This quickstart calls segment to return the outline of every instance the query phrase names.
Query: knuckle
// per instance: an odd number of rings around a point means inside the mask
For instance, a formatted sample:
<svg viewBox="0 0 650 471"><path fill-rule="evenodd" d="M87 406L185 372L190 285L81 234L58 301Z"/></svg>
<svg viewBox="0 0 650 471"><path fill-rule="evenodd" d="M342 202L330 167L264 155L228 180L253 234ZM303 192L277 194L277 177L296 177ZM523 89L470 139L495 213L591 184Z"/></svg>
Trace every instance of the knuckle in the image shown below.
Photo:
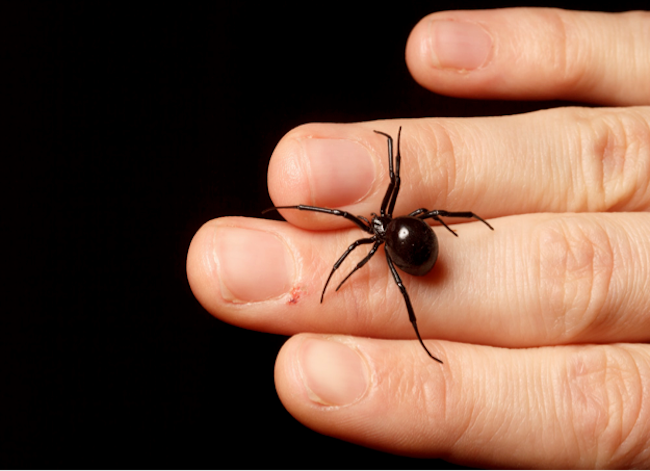
<svg viewBox="0 0 650 471"><path fill-rule="evenodd" d="M564 85L570 85L571 88L582 82L585 75L585 69L581 61L575 59L580 58L579 41L570 40L571 33L574 29L569 18L562 10L554 9L549 9L544 12L546 17L545 25L547 30L546 36L553 39L547 43L552 49L548 54L549 64L549 68L553 75L558 78L558 81Z"/></svg>
<svg viewBox="0 0 650 471"><path fill-rule="evenodd" d="M579 175L588 191L585 204L588 210L604 210L647 209L650 205L650 118L647 108L640 107L623 110L611 109L578 119L580 158Z"/></svg>
<svg viewBox="0 0 650 471"><path fill-rule="evenodd" d="M642 464L643 454L648 454L647 449L650 438L647 423L650 418L644 393L650 385L650 368L647 359L621 347L593 347L581 348L569 356L557 379L559 384L558 415L568 418L568 428L564 431L566 443L575 443L579 457L589 457L593 462L581 464L590 467L627 467Z"/></svg>
<svg viewBox="0 0 650 471"><path fill-rule="evenodd" d="M591 42L583 39L584 34L591 35L591 31L584 32L584 26L580 19L585 15L578 15L561 9L549 8L540 12L543 18L544 37L550 39L544 43L545 50L540 51L540 56L544 58L550 76L552 76L558 91L565 93L575 91L582 93L593 88L597 85L597 79L593 74L593 65L591 47Z"/></svg>
<svg viewBox="0 0 650 471"><path fill-rule="evenodd" d="M605 229L591 219L578 215L549 220L541 223L538 233L539 253L539 300L543 326L545 327L549 338L554 338L564 342L588 338L592 333L601 331L610 319L604 309L614 269L614 255L609 236Z"/></svg>

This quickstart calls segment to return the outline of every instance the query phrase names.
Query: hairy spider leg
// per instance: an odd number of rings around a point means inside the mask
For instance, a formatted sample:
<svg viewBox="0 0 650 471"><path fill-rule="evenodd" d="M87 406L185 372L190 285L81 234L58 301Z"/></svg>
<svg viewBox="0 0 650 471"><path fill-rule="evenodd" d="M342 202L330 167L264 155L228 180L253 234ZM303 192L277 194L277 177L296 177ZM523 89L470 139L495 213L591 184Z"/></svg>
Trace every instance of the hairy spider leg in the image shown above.
<svg viewBox="0 0 650 471"><path fill-rule="evenodd" d="M335 291L338 291L341 287L352 275L354 273L365 265L375 253L379 247L384 241L375 241L375 243L365 258L359 262L355 268L343 279L337 287Z"/></svg>
<svg viewBox="0 0 650 471"><path fill-rule="evenodd" d="M293 206L281 206L268 208L261 212L263 214L272 210L285 209L295 209L307 211L321 212L322 213L343 217L351 221L367 233L373 234L373 230L371 228L369 223L365 225L364 221L368 222L366 218L362 217L356 217L344 211L339 210L305 205L295 205Z"/></svg>
<svg viewBox="0 0 650 471"><path fill-rule="evenodd" d="M382 217L387 216L392 218L392 213L400 186L400 162L401 158L400 151L400 146L401 126L398 132L398 144L395 171L393 165L393 140L391 136L383 132L375 130L374 132L384 136L388 139L389 172L390 182L381 205L380 214Z"/></svg>
<svg viewBox="0 0 650 471"><path fill-rule="evenodd" d="M407 308L410 320L413 326L418 339L422 346L430 357L435 360L442 364L444 363L439 359L432 355L423 342L418 329L417 325L417 321L415 315L409 296L405 287L402 282L401 278L397 272L389 255L386 251L386 256L387 262L395 282L400 290L404 298Z"/></svg>
<svg viewBox="0 0 650 471"><path fill-rule="evenodd" d="M375 247L377 244L375 235L371 238L360 239L351 244L348 248L343 254L337 261L334 265L328 277L323 289L321 296L320 302L322 303L326 289L334 273L339 267L349 254L360 245L367 244L375 242ZM375 251L376 249L374 246L373 248Z"/></svg>
<svg viewBox="0 0 650 471"><path fill-rule="evenodd" d="M422 212L426 213L418 217L421 219L425 219L432 218L440 222L446 226L443 221L439 218L440 216L447 217L474 218L482 222L489 228L492 230L494 230L492 226L487 222L479 216L472 212L451 212L443 210L434 210L426 212L426 209L422 208ZM416 213L419 211L421 210L417 210Z"/></svg>

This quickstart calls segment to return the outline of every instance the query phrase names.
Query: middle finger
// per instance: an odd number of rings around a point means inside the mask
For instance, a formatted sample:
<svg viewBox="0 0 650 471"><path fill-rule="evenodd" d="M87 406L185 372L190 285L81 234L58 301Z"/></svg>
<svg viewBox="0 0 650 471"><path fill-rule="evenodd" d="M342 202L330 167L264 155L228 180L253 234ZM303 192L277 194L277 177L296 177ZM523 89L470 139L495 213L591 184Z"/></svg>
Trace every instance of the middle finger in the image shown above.
<svg viewBox="0 0 650 471"><path fill-rule="evenodd" d="M401 276L411 297L422 337L510 347L524 347L588 342L647 341L650 337L650 294L646 274L650 272L650 244L646 235L650 230L650 213L619 213L611 214L535 214L506 217L491 221L496 231L490 232L481 222L457 226L458 239L442 228L435 228L441 245L438 263L426 277ZM321 290L334 262L353 241L365 235L358 229L325 233L308 232L282 222L241 218L224 218L207 223L194 238L188 259L188 272L195 295L210 312L231 323L258 330L288 334L308 331L392 338L415 338L403 299L388 270L382 249L336 293L335 287L369 249L357 249L336 273L321 305ZM263 249L254 239L265 233L278 241L274 250ZM277 269L286 266L287 280ZM242 295L267 297L242 299ZM276 291L268 291L271 283Z"/></svg>

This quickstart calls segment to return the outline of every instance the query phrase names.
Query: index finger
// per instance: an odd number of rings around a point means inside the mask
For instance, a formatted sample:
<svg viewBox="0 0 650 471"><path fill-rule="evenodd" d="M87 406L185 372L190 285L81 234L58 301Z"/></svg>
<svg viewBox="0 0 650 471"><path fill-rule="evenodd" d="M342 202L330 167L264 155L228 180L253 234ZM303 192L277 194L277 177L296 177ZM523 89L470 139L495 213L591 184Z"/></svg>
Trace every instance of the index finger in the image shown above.
<svg viewBox="0 0 650 471"><path fill-rule="evenodd" d="M395 208L395 216L407 214L419 208L471 211L485 218L536 212L627 211L648 210L650 204L650 107L630 108L563 108L505 117L450 119L417 119L344 124L309 124L294 129L281 140L271 158L268 176L269 193L276 206L302 204L343 209L354 215L368 215L379 210L389 184L387 138L371 131L379 130L396 137L398 128L402 125L401 154L401 187ZM283 214L292 224L311 229L335 229L351 225L342 218L283 209Z"/></svg>

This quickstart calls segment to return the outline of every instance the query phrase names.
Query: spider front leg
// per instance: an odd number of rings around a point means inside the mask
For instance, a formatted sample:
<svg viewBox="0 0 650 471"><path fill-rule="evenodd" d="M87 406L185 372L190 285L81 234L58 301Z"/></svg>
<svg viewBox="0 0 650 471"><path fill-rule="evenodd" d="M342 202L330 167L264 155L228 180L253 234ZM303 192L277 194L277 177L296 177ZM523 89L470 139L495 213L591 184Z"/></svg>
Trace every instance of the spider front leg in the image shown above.
<svg viewBox="0 0 650 471"><path fill-rule="evenodd" d="M455 235L457 235L439 216L448 217L471 218L476 219L484 223L489 229L494 230L492 226L482 218L473 212L451 212L444 210L429 210L425 208L421 208L409 214L409 216L418 217L423 220L426 219L431 218L439 222Z"/></svg>
<svg viewBox="0 0 650 471"><path fill-rule="evenodd" d="M441 360L432 355L423 342L421 337L417 326L417 322L411 302L409 296L405 287L403 284L401 279L395 268L391 259L386 251L386 257L390 270L395 282L400 290L404 298L409 316L409 318L413 326L418 339L422 346L430 357L439 363L444 364Z"/></svg>
<svg viewBox="0 0 650 471"><path fill-rule="evenodd" d="M383 132L375 130L375 133L385 136L388 140L389 173L390 181L380 209L380 215L391 217L399 191L401 182L400 175L400 169L401 155L400 148L401 126L398 131L397 150L395 169L393 167L393 140L391 136Z"/></svg>
<svg viewBox="0 0 650 471"><path fill-rule="evenodd" d="M366 232L372 234L373 232L367 219L362 216L356 217L345 211L337 209L333 209L304 205L294 205L292 206L281 206L268 208L261 212L263 214L272 210L285 209L296 209L306 211L310 211L323 213L346 218L351 221Z"/></svg>
<svg viewBox="0 0 650 471"><path fill-rule="evenodd" d="M376 237L373 236L372 238L360 239L351 244L348 248L343 254L337 261L334 265L328 277L323 289L320 301L322 303L326 289L334 273L339 267L349 254L360 245L372 243L376 241ZM344 281L348 279L351 274L343 280ZM336 289L340 288L340 284ZM374 247L372 248L375 250L377 249Z"/></svg>
<svg viewBox="0 0 650 471"><path fill-rule="evenodd" d="M338 291L341 287L357 270L361 268L370 260L377 250L379 246L384 242L382 241L376 241L370 251L365 258L360 261L357 265L340 283L335 290ZM373 238L369 240L377 240Z"/></svg>

